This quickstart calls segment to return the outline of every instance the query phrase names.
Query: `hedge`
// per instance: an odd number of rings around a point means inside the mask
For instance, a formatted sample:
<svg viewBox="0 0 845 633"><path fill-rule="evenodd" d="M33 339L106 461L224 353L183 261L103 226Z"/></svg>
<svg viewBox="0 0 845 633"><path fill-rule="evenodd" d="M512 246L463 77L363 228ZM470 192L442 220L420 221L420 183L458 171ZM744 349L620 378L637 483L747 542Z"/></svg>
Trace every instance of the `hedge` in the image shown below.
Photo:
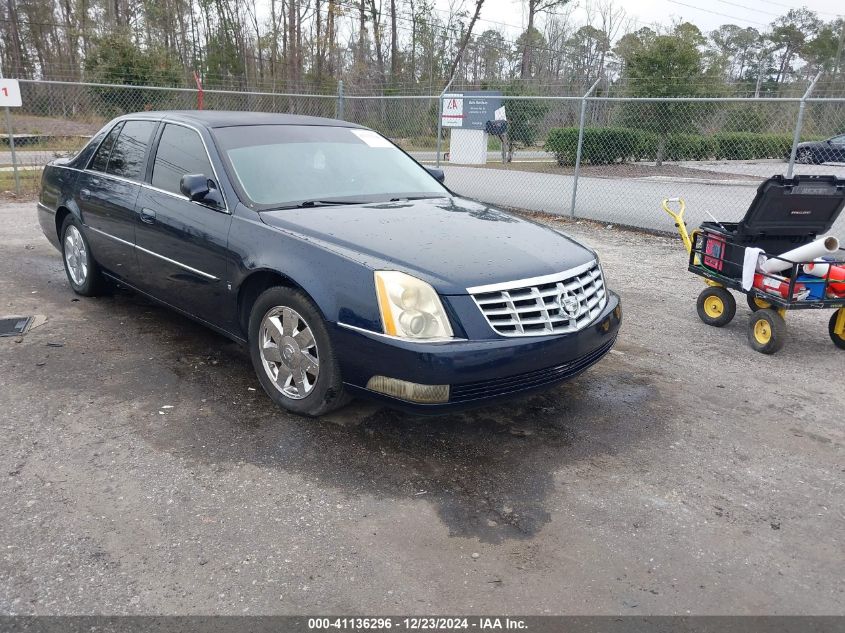
<svg viewBox="0 0 845 633"><path fill-rule="evenodd" d="M584 133L582 149L582 161L594 164L607 164L636 158L643 141L643 132L629 128L613 127L591 128L584 128ZM575 127L555 128L550 131L543 149L554 154L559 165L575 164L579 130Z"/></svg>
<svg viewBox="0 0 845 633"><path fill-rule="evenodd" d="M790 154L793 138L792 134L761 134L745 132L716 133L713 138L716 143L715 157L719 159L738 160L746 160L768 158L784 158Z"/></svg>
<svg viewBox="0 0 845 633"><path fill-rule="evenodd" d="M792 143L792 135L743 132L724 132L708 136L697 134L667 134L663 159L669 161L721 159L736 160L745 160L788 157ZM582 151L582 162L599 165L630 161L656 161L659 136L652 132L621 127L585 127ZM544 148L547 152L553 153L559 165L571 165L575 163L578 137L578 127L550 129ZM815 140L815 137L806 137L801 140Z"/></svg>

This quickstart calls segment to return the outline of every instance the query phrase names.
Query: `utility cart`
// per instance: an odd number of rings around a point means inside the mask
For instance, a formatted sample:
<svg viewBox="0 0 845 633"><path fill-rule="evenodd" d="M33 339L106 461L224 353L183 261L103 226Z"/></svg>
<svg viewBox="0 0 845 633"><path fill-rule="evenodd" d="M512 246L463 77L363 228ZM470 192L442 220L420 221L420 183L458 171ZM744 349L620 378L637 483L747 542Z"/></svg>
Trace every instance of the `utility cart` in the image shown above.
<svg viewBox="0 0 845 633"><path fill-rule="evenodd" d="M788 310L821 309L834 310L829 322L829 335L838 349L845 349L845 249L841 248L835 236L827 235L845 205L845 180L829 176L798 176L791 178L776 176L762 183L744 218L739 222L704 222L689 235L683 218L685 203L679 198L663 200L663 208L675 221L689 256L688 271L703 277L707 286L700 294L697 301L698 315L704 323L716 327L726 326L736 315L736 302L731 290L745 294L752 313L747 332L750 346L761 353L772 354L782 348L785 338L785 317ZM670 206L672 202L678 204L677 211ZM811 251L812 257L800 256Z"/></svg>

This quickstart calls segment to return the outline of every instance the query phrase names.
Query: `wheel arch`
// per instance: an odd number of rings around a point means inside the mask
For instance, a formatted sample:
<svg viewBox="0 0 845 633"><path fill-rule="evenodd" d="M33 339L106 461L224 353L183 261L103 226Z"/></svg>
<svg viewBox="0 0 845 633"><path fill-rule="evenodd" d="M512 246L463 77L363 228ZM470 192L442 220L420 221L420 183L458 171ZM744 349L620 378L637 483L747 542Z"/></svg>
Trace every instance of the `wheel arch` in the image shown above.
<svg viewBox="0 0 845 633"><path fill-rule="evenodd" d="M63 205L58 207L55 216L56 234L58 242L61 243L61 230L67 216L73 215L70 209L67 206Z"/></svg>
<svg viewBox="0 0 845 633"><path fill-rule="evenodd" d="M248 339L248 331L250 315L252 307L259 296L266 290L272 287L284 287L301 290L311 301L325 320L325 316L317 303L308 291L292 278L275 270L267 269L260 269L251 272L242 282L239 286L237 300L237 311L238 325L244 337Z"/></svg>

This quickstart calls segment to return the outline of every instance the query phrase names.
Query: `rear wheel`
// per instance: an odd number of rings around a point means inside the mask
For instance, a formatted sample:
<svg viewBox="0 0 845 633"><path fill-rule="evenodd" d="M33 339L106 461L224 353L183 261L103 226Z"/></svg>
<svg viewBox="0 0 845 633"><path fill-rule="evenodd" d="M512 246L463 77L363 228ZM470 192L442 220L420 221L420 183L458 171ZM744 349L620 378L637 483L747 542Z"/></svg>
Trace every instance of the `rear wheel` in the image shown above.
<svg viewBox="0 0 845 633"><path fill-rule="evenodd" d="M841 349L845 349L845 308L841 308L833 313L829 322L829 334L834 344Z"/></svg>
<svg viewBox="0 0 845 633"><path fill-rule="evenodd" d="M736 303L734 297L728 290L723 287L714 287L708 287L700 293L697 302L697 311L699 316L704 323L716 327L722 327L726 325L734 318L736 310Z"/></svg>
<svg viewBox="0 0 845 633"><path fill-rule="evenodd" d="M343 388L340 372L322 316L309 298L299 290L283 287L274 287L263 292L256 301L251 312L249 324L249 344L251 360L262 387L272 400L289 411L308 416L318 416L344 405L348 400Z"/></svg>
<svg viewBox="0 0 845 633"><path fill-rule="evenodd" d="M755 312L762 309L771 308L771 304L767 301L751 294L746 295L748 305L752 312Z"/></svg>
<svg viewBox="0 0 845 633"><path fill-rule="evenodd" d="M764 354L774 354L782 348L785 341L786 331L786 325L784 319L774 310L768 308L759 310L752 315L750 319L747 333L750 346L757 351Z"/></svg>
<svg viewBox="0 0 845 633"><path fill-rule="evenodd" d="M74 292L83 296L95 296L101 294L105 284L99 268L93 257L89 244L82 231L81 223L72 215L68 215L62 224L61 235L62 256L68 281Z"/></svg>

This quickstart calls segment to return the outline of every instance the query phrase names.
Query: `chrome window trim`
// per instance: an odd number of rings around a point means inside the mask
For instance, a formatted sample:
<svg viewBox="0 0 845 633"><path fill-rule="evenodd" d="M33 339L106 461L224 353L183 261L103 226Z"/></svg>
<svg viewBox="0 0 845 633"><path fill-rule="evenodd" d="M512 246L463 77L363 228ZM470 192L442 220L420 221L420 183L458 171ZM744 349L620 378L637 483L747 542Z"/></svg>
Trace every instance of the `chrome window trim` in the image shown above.
<svg viewBox="0 0 845 633"><path fill-rule="evenodd" d="M118 176L88 169L81 169L65 165L54 165L54 167L58 167L92 175L105 177L129 184L133 184L154 191L165 194L180 200L189 202L207 209L213 212L218 212L232 215L228 208L222 209L214 208L196 201L191 201L185 196L155 187L150 184L145 182L135 181ZM223 197L225 202L225 194L220 190Z"/></svg>
<svg viewBox="0 0 845 633"><path fill-rule="evenodd" d="M595 266L599 262L596 258L584 264L564 271L556 273L524 279L478 286L467 288L468 294L476 294L500 291L531 286L548 284L567 278L579 275Z"/></svg>
<svg viewBox="0 0 845 633"><path fill-rule="evenodd" d="M83 169L64 165L53 165L76 171L108 177L120 181L139 185L151 190L167 194L177 199L186 200L199 206L231 215L226 195L222 188L220 179L209 152L208 146L200 128L180 121L150 117L128 117L117 120L108 130L103 138L98 144L91 157ZM91 169L89 167L100 146L118 123L129 121L149 121L163 125L172 124L190 129L197 133L202 143L215 180L223 200L224 208L218 209L189 199L183 195L156 187L143 180L135 180ZM153 169L155 165L155 155L152 155ZM158 134L158 141L162 135ZM156 155L158 148L156 143Z"/></svg>
<svg viewBox="0 0 845 633"><path fill-rule="evenodd" d="M374 335L389 340L426 344L431 343L438 343L443 344L461 342L466 342L467 339L455 337L445 338L446 337L422 339L418 338L402 337L389 335L382 332L378 332L341 322L337 322L338 326L365 334Z"/></svg>
<svg viewBox="0 0 845 633"><path fill-rule="evenodd" d="M207 143L200 129L195 126L183 122L164 119L160 119L161 123L163 124L162 133L158 135L158 143L161 140L161 135L168 124L177 125L192 130L197 133L202 143L217 186L223 200L224 207L223 212L231 215L225 193L222 188L220 180L216 169L211 158ZM145 182L144 185L150 189L170 194L180 199L188 199L180 194L161 189ZM215 210L217 210L213 208L194 201L190 201L201 206ZM152 156L153 163L152 167L153 171L155 167L155 156ZM156 156L158 152L158 144L156 146Z"/></svg>
<svg viewBox="0 0 845 633"><path fill-rule="evenodd" d="M128 241L110 234L99 229L86 225L87 229L123 244L141 251L196 274L213 281L220 281L217 277L167 257Z"/></svg>

